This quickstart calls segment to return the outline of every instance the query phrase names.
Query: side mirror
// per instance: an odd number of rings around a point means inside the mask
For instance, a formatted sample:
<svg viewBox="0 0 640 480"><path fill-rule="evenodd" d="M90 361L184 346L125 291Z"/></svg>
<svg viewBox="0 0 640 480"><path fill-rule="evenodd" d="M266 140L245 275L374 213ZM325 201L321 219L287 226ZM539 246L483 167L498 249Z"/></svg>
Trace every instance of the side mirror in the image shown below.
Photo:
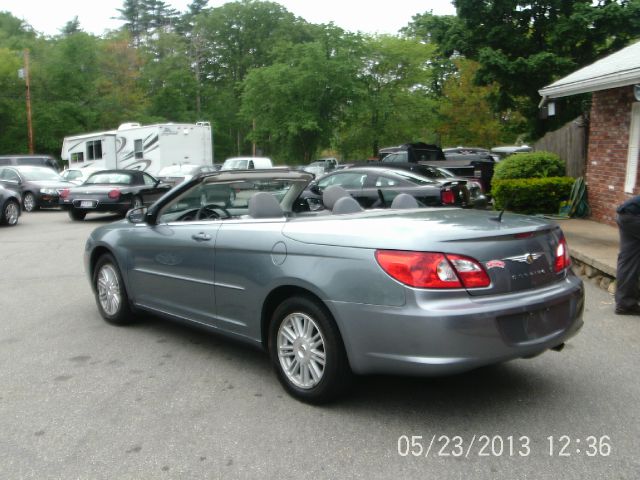
<svg viewBox="0 0 640 480"><path fill-rule="evenodd" d="M314 183L311 184L309 188L311 192L317 195L322 195L322 191L318 185L318 184L314 182Z"/></svg>
<svg viewBox="0 0 640 480"><path fill-rule="evenodd" d="M131 223L136 224L144 223L147 217L147 207L140 207L129 210L126 215L127 220Z"/></svg>

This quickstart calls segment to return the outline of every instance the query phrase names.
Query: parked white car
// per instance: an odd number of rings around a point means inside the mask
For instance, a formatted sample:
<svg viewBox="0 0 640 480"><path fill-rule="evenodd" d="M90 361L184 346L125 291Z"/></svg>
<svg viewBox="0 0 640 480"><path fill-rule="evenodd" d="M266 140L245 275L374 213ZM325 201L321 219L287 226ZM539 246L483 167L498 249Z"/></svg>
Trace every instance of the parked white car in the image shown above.
<svg viewBox="0 0 640 480"><path fill-rule="evenodd" d="M258 169L264 169L273 168L273 164L271 159L266 157L253 157L249 156L247 157L234 157L226 159L222 166L221 170L235 170Z"/></svg>
<svg viewBox="0 0 640 480"><path fill-rule="evenodd" d="M103 165L99 165L91 164L92 165L76 167L68 168L61 172L60 175L63 179L72 183L78 185L82 184L92 174L105 169Z"/></svg>
<svg viewBox="0 0 640 480"><path fill-rule="evenodd" d="M173 165L162 168L158 173L157 178L163 182L175 185L189 180L198 174L201 173L213 172L219 169L220 165L207 165L185 164Z"/></svg>

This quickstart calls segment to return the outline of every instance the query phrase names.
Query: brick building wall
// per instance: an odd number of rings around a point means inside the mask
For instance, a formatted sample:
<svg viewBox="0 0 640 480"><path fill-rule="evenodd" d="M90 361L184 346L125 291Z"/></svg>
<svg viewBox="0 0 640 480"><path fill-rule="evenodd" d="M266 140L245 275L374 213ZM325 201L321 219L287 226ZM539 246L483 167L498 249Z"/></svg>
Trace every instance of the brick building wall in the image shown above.
<svg viewBox="0 0 640 480"><path fill-rule="evenodd" d="M591 110L586 173L586 179L589 204L591 208L591 219L597 221L615 226L615 207L631 196L624 192L632 107L634 100L632 85L593 93ZM639 194L638 180L636 180L635 194Z"/></svg>

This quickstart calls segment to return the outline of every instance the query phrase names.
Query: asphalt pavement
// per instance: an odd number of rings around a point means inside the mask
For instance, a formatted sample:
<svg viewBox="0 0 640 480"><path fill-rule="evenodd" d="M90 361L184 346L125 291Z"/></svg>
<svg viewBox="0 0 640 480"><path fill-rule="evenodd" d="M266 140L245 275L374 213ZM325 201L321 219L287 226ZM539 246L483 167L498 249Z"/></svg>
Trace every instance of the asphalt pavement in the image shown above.
<svg viewBox="0 0 640 480"><path fill-rule="evenodd" d="M316 408L291 399L280 387L263 353L193 328L148 316L130 327L111 327L100 318L82 265L83 246L89 231L109 220L102 216L72 223L64 212L44 211L24 215L16 228L0 228L0 436L0 479L295 479L305 478L420 479L639 479L640 391L640 318L614 316L612 296L586 279L585 327L561 352L548 352L533 359L518 360L464 374L434 379L375 376L358 378L350 395L331 405ZM564 225L570 247L576 242Z"/></svg>

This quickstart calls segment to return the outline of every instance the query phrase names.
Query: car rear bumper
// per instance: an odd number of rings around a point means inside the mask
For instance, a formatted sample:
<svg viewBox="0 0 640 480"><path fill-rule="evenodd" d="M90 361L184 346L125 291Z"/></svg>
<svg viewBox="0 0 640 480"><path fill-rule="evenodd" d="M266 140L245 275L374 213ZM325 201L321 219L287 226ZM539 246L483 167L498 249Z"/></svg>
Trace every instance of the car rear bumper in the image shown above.
<svg viewBox="0 0 640 480"><path fill-rule="evenodd" d="M44 208L59 208L59 195L43 194L39 194L37 198L37 206Z"/></svg>
<svg viewBox="0 0 640 480"><path fill-rule="evenodd" d="M584 298L582 282L572 273L563 282L535 291L490 297L471 297L465 293L454 301L430 301L420 298L420 292L408 289L406 304L400 308L339 302L329 302L342 334L351 366L355 373L379 373L429 376L456 373L486 365L514 359L534 356L559 345L577 333L583 324L582 317Z"/></svg>
<svg viewBox="0 0 640 480"><path fill-rule="evenodd" d="M64 201L61 205L64 210L74 210L80 212L90 213L95 212L100 213L115 212L123 214L127 212L131 207L131 202L117 202L111 203L99 201L94 206L88 207L81 207L77 200L73 202L68 201Z"/></svg>

